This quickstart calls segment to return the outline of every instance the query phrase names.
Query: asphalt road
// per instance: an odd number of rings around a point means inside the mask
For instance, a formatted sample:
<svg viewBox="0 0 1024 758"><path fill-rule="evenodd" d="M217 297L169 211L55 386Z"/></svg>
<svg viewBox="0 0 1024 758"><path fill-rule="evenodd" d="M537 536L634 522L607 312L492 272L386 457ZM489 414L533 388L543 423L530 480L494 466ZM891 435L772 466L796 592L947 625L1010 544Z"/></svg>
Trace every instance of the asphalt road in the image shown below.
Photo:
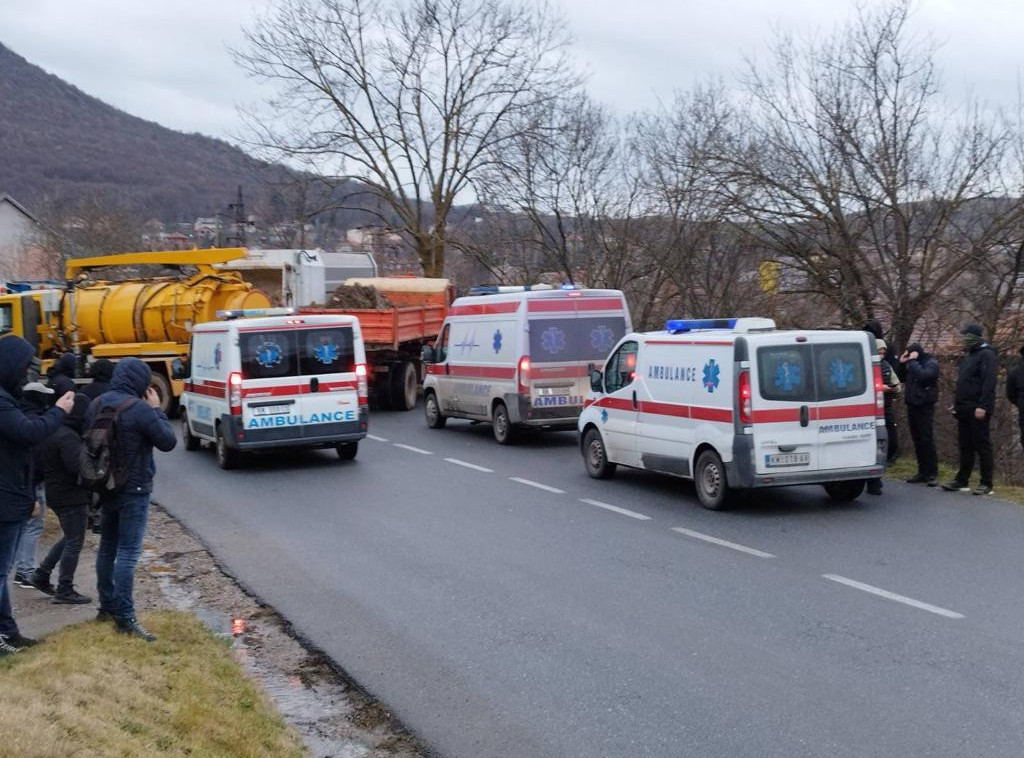
<svg viewBox="0 0 1024 758"><path fill-rule="evenodd" d="M488 426L452 421L446 430L428 430L419 411L372 414L371 431L355 462L341 463L329 452L261 457L242 471L220 472L211 451L160 455L155 498L202 537L229 569L384 702L439 755L451 758L770 757L1019 756L1024 752L1024 592L1024 507L889 482L884 496L837 507L817 488L762 491L733 512L701 510L690 484L670 478L622 471L606 483L587 478L571 432L538 436L508 449L493 443Z"/></svg>

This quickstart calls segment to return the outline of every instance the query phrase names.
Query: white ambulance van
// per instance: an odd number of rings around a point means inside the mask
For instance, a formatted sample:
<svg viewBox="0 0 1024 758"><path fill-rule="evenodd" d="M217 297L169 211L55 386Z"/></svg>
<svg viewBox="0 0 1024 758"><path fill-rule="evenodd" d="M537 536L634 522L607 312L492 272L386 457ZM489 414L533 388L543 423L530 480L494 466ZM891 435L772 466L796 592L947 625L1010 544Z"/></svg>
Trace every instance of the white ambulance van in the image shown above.
<svg viewBox="0 0 1024 758"><path fill-rule="evenodd" d="M886 443L880 364L870 334L858 331L780 331L770 318L669 320L666 331L625 335L599 370L591 373L591 395L578 423L584 466L592 478L609 478L619 464L693 479L701 504L710 509L725 508L731 490L818 483L837 501L853 501L863 490L866 480L883 475Z"/></svg>
<svg viewBox="0 0 1024 758"><path fill-rule="evenodd" d="M453 302L434 347L423 350L427 369L424 384L424 405L428 427L441 429L449 417L492 422L495 439L501 444L511 444L519 428L574 429L589 387L589 369L604 362L610 350L631 328L629 312L623 294L617 290L564 287L556 289L541 285L532 287L504 287L480 288L487 293L458 298Z"/></svg>
<svg viewBox="0 0 1024 758"><path fill-rule="evenodd" d="M357 318L343 315L296 315L288 307L220 312L223 320L198 324L192 332L189 371L182 400L182 433L186 450L199 450L203 441L214 444L219 465L226 470L238 466L245 451L292 447L335 448L341 460L352 460L368 428L367 384L365 354Z"/></svg>

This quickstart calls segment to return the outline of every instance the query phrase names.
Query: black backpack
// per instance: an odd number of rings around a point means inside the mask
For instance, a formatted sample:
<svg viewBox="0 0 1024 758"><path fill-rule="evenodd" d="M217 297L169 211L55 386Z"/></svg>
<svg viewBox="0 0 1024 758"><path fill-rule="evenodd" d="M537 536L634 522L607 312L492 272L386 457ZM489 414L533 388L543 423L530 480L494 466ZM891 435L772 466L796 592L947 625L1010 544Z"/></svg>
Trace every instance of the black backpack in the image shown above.
<svg viewBox="0 0 1024 758"><path fill-rule="evenodd" d="M117 423L120 413L135 403L138 398L129 398L115 407L103 406L98 408L91 424L83 434L83 442L79 459L79 483L90 490L101 493L116 489L119 485L123 471L117 459Z"/></svg>

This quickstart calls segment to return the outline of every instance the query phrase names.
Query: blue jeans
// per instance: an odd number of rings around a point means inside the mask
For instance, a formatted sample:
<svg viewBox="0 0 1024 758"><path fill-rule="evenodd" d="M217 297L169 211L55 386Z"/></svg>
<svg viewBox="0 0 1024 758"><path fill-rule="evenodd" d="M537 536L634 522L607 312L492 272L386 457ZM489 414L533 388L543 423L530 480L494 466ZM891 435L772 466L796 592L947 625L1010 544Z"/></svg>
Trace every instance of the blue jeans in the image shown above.
<svg viewBox="0 0 1024 758"><path fill-rule="evenodd" d="M10 591L8 576L14 562L17 543L24 521L0 521L0 635L9 636L16 636L20 633L14 618L10 598Z"/></svg>
<svg viewBox="0 0 1024 758"><path fill-rule="evenodd" d="M35 570L38 543L44 527L46 509L45 490L43 485L38 485L35 491L36 500L40 503L40 511L38 515L20 523L21 528L15 551L14 567L16 572L28 576Z"/></svg>
<svg viewBox="0 0 1024 758"><path fill-rule="evenodd" d="M102 504L103 508L99 546L96 559L97 587L101 611L105 611L118 620L129 620L135 617L133 598L134 573L142 548L147 521L150 498L150 493L125 492L110 494Z"/></svg>

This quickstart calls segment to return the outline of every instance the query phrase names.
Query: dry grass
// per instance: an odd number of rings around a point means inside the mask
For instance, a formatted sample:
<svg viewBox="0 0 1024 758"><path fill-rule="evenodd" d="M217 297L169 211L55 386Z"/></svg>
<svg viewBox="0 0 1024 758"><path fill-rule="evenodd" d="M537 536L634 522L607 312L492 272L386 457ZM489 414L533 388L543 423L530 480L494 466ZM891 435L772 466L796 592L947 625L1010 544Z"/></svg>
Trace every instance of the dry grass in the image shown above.
<svg viewBox="0 0 1024 758"><path fill-rule="evenodd" d="M886 477L891 479L904 480L916 474L917 470L916 460L912 457L903 456L897 459L886 467ZM998 476L999 472L997 468L994 485L995 497L1020 504L1024 504L1024 487L1008 485ZM956 473L956 467L940 462L938 479L940 483L952 480ZM976 467L971 483L973 487L978 484L978 472Z"/></svg>
<svg viewBox="0 0 1024 758"><path fill-rule="evenodd" d="M139 758L157 756L201 758L301 758L306 755L300 743L233 659L229 647L189 614L162 611L142 619L160 639L151 644L116 634L111 625L92 622L71 626L47 638L43 644L0 661L0 758Z"/></svg>

